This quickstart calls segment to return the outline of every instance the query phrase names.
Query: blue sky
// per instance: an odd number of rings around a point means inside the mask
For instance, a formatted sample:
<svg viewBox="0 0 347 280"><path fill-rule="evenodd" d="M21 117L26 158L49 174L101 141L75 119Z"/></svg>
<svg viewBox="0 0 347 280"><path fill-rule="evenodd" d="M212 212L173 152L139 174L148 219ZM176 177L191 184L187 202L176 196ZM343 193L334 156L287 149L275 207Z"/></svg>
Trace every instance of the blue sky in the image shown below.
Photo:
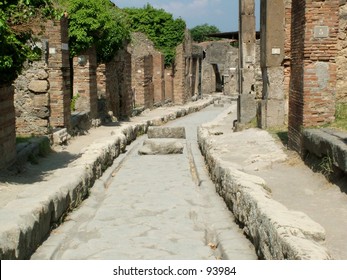
<svg viewBox="0 0 347 280"><path fill-rule="evenodd" d="M143 7L148 3L157 8L162 8L174 15L175 18L180 17L185 20L189 28L206 23L212 25L214 25L219 28L221 32L236 31L238 30L238 4L239 0L112 0L119 8L130 7ZM256 0L256 14L259 15L259 4L260 0ZM260 22L258 18L256 22Z"/></svg>

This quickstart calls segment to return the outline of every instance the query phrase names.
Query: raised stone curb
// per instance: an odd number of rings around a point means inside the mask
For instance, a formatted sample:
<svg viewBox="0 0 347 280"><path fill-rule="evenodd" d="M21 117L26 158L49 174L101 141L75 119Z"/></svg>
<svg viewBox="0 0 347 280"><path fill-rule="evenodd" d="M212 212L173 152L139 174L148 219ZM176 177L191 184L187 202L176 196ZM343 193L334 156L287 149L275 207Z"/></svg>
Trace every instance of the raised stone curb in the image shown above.
<svg viewBox="0 0 347 280"><path fill-rule="evenodd" d="M303 140L304 150L308 151L312 153L321 158L325 157L329 157L334 165L344 172L347 172L347 133L337 131L330 129L305 129L303 133Z"/></svg>
<svg viewBox="0 0 347 280"><path fill-rule="evenodd" d="M179 108L173 113L164 113L161 117L149 118L145 121L141 121L134 124L126 124L116 129L111 135L107 135L85 148L81 156L66 167L55 171L55 175L54 179L37 183L29 191L25 191L15 200L9 203L0 210L1 227L0 230L0 259L28 259L31 255L45 239L53 228L61 223L68 212L79 205L88 194L90 189L94 183L112 163L115 158L125 151L127 145L136 139L138 135L147 134L148 127L154 125L162 125L169 121L200 110L214 103L214 98L208 98L195 103L186 105Z"/></svg>
<svg viewBox="0 0 347 280"><path fill-rule="evenodd" d="M332 259L324 246L325 236L325 232L324 228L309 218L306 214L288 210L285 206L271 198L271 193L265 182L262 178L247 174L232 167L232 163L221 160L213 151L218 142L213 142L209 135L209 127L213 128L213 122L208 126L199 127L198 134L198 139L200 148L203 154L212 178L216 185L217 192L221 195L239 223L243 225L245 234L248 236L256 248L259 258L266 259L272 259L308 260L310 259L319 260Z"/></svg>

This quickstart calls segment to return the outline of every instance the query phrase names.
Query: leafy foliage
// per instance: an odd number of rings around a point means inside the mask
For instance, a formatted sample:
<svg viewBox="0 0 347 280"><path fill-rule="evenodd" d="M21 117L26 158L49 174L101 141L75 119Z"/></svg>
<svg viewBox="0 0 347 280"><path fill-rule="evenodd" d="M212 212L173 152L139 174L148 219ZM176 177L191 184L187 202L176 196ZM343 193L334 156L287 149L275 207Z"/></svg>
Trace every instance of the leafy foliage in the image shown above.
<svg viewBox="0 0 347 280"><path fill-rule="evenodd" d="M2 85L11 83L16 79L22 68L23 63L27 60L35 60L39 57L38 49L31 47L28 43L32 38L31 30L29 27L31 22L36 19L44 18L55 15L51 0L0 0L0 84Z"/></svg>
<svg viewBox="0 0 347 280"><path fill-rule="evenodd" d="M201 42L206 41L212 39L206 35L209 35L207 34L220 33L220 31L216 26L205 24L201 25L196 26L190 30L192 37L195 42Z"/></svg>
<svg viewBox="0 0 347 280"><path fill-rule="evenodd" d="M175 55L175 48L183 41L186 25L185 21L180 18L174 19L172 14L168 13L162 9L156 9L149 4L148 4L143 8L128 8L124 9L127 14L130 28L134 32L141 32L147 35L149 39L153 42L156 48L163 52L165 56L165 61L166 65L170 65L174 59Z"/></svg>
<svg viewBox="0 0 347 280"><path fill-rule="evenodd" d="M117 8L108 0L72 0L67 2L67 9L69 16L69 29L70 51L71 56L75 56L95 45L99 62L106 62L112 59L117 50L119 50L125 39L129 38L129 30L126 28L125 17L121 10Z"/></svg>

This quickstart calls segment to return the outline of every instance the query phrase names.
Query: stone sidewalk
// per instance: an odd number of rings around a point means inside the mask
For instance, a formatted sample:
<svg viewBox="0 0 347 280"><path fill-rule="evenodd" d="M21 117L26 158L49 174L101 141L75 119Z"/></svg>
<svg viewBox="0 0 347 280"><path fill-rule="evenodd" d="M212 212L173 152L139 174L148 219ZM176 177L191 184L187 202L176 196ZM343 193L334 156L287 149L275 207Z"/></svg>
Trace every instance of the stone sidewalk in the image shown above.
<svg viewBox="0 0 347 280"><path fill-rule="evenodd" d="M163 107L144 113L140 116L132 118L130 122L116 123L90 130L88 134L71 140L69 146L58 148L46 158L40 159L40 163L36 165L27 164L27 170L22 174L12 175L2 171L0 175L0 259L27 259L45 239L51 230L58 226L63 220L67 212L78 206L87 195L94 183L113 162L117 157L126 151L127 147L137 136L145 134L149 126L163 125L169 121L200 110L206 107L214 102L214 97L208 97L196 102L192 102L182 106Z"/></svg>
<svg viewBox="0 0 347 280"><path fill-rule="evenodd" d="M268 132L257 129L250 129L239 132L233 132L232 125L236 112L236 104L226 110L214 121L199 127L199 143L217 190L240 223L244 225L244 231L253 242L260 257L267 259L347 259L347 195L343 191L346 186L345 182L340 186L330 184L322 174L318 174L309 169L295 153L287 150L280 141L274 139Z"/></svg>

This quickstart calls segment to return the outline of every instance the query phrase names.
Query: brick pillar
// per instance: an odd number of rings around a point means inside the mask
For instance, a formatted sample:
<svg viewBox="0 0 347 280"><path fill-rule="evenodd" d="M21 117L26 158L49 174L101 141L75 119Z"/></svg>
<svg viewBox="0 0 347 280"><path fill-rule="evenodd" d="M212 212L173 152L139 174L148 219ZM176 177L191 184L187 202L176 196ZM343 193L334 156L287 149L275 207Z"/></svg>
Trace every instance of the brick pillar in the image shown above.
<svg viewBox="0 0 347 280"><path fill-rule="evenodd" d="M68 38L68 22L67 18L64 18L59 21L48 21L46 25L46 31L45 33L48 38L49 50L48 61L49 81L50 87L49 91L51 116L50 114L50 125L53 127L65 127L69 129L71 126L71 111L70 107L71 97L70 72Z"/></svg>
<svg viewBox="0 0 347 280"><path fill-rule="evenodd" d="M76 111L83 112L89 112L90 119L94 119L98 117L97 96L97 81L96 74L97 64L96 51L94 46L73 59L74 71L74 76L73 95L76 99Z"/></svg>
<svg viewBox="0 0 347 280"><path fill-rule="evenodd" d="M16 144L15 121L14 96L14 88L11 86L7 87L0 87L0 149L0 169L7 167L13 163L15 159L16 155Z"/></svg>
<svg viewBox="0 0 347 280"><path fill-rule="evenodd" d="M336 66L335 59L337 52L337 41L339 18L339 0L327 0L323 1L303 0L298 0L292 2L292 50L291 79L289 109L289 146L298 152L302 152L302 129L306 127L324 125L334 120L335 108Z"/></svg>
<svg viewBox="0 0 347 280"><path fill-rule="evenodd" d="M255 74L256 52L256 46L255 13L255 7L254 0L239 0L240 18L239 39L240 44L239 49L240 53L239 80L239 89L238 112L238 121L243 124L248 122L255 118L257 106L256 99L256 94L254 90L255 84Z"/></svg>
<svg viewBox="0 0 347 280"><path fill-rule="evenodd" d="M135 75L133 85L135 93L135 106L139 107L143 106L150 109L153 108L154 98L153 75L153 55L145 55L147 56L142 56L135 59L134 67L133 72Z"/></svg>
<svg viewBox="0 0 347 280"><path fill-rule="evenodd" d="M165 100L165 91L164 70L164 55L159 52L157 52L153 54L153 74L154 94L154 103L162 104Z"/></svg>
<svg viewBox="0 0 347 280"><path fill-rule="evenodd" d="M261 3L261 65L263 84L263 94L260 108L262 117L261 118L261 128L281 126L285 124L285 118L284 83L284 69L283 65L284 55L285 27L285 13L283 0L274 0L270 1L262 0Z"/></svg>

